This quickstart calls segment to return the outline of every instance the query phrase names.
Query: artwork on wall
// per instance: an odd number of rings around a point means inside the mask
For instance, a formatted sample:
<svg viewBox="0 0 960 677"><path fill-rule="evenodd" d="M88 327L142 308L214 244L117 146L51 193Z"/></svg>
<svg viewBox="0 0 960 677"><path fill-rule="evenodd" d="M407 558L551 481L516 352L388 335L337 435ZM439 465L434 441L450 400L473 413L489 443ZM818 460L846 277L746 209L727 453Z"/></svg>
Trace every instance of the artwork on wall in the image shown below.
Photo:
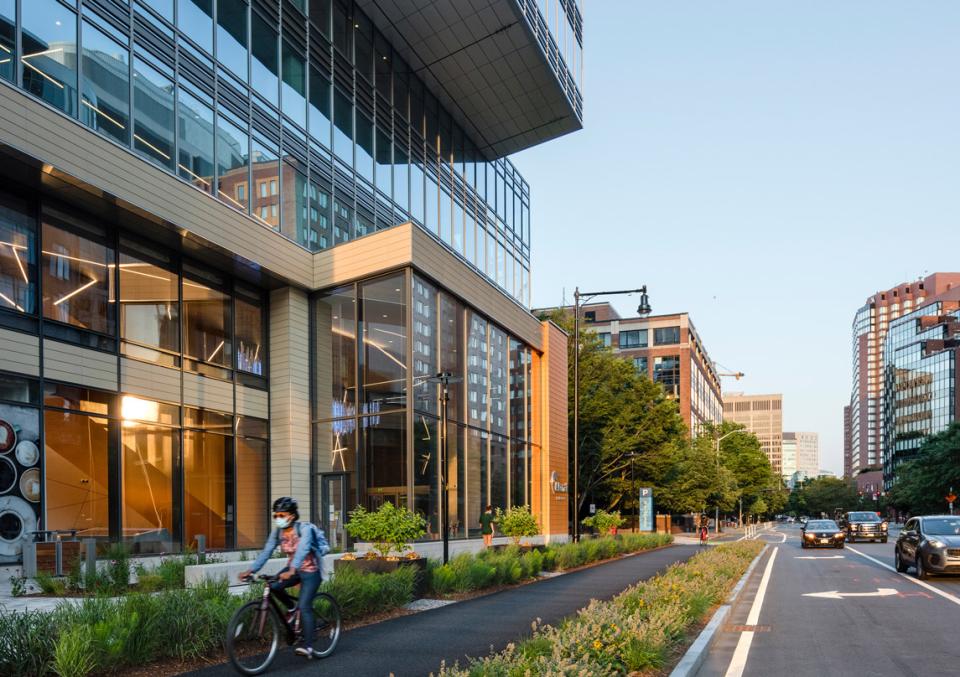
<svg viewBox="0 0 960 677"><path fill-rule="evenodd" d="M41 493L41 486L39 439L39 411L32 408L0 404L0 564L16 562L20 559L23 545L31 532L37 530Z"/></svg>

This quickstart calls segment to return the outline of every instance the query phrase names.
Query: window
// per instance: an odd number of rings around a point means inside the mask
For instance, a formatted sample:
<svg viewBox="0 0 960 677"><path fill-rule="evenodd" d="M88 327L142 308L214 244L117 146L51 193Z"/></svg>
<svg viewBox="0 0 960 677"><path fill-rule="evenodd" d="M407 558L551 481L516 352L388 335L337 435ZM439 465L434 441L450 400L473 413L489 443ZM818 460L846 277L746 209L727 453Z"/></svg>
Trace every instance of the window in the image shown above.
<svg viewBox="0 0 960 677"><path fill-rule="evenodd" d="M237 424L236 451L236 548L260 548L268 536L269 493L267 484L269 476L268 471L269 445L268 436L269 424L266 420L248 417L239 417Z"/></svg>
<svg viewBox="0 0 960 677"><path fill-rule="evenodd" d="M252 72L251 83L253 90L274 106L278 106L279 90L279 41L277 31L253 11L252 16Z"/></svg>
<svg viewBox="0 0 960 677"><path fill-rule="evenodd" d="M654 365L653 380L663 386L668 395L675 396L679 396L680 376L680 356L674 356L654 357Z"/></svg>
<svg viewBox="0 0 960 677"><path fill-rule="evenodd" d="M405 407L406 401L406 312L404 275L400 274L363 283L361 287L362 308L361 327L363 342L363 405L365 413Z"/></svg>
<svg viewBox="0 0 960 677"><path fill-rule="evenodd" d="M211 192L214 170L214 118L212 109L208 103L204 103L181 87L179 91L178 111L179 126L178 171L181 177L189 181L205 192ZM243 201L238 186L238 201Z"/></svg>
<svg viewBox="0 0 960 677"><path fill-rule="evenodd" d="M599 332L598 335L602 345L605 347L611 347L611 332Z"/></svg>
<svg viewBox="0 0 960 677"><path fill-rule="evenodd" d="M149 348L178 353L180 348L179 275L144 258L122 250L120 256L120 317L121 339L138 345L124 345L124 353L131 356L161 362L170 366L180 366L169 356L161 356Z"/></svg>
<svg viewBox="0 0 960 677"><path fill-rule="evenodd" d="M225 550L232 526L228 517L233 512L228 506L227 480L228 468L232 471L233 441L232 437L233 417L229 414L200 409L186 408L185 413L185 425L193 429L184 430L183 469L183 508L184 542L188 545L194 544L198 535L205 535L208 548Z"/></svg>
<svg viewBox="0 0 960 677"><path fill-rule="evenodd" d="M55 0L32 0L21 3L22 43L23 55L21 59L23 87L29 92L73 117L77 117L77 74L76 70L77 36L77 16Z"/></svg>
<svg viewBox="0 0 960 677"><path fill-rule="evenodd" d="M642 357L633 357L633 363L634 367L638 374L645 376L649 376L648 369L648 357L644 356Z"/></svg>
<svg viewBox="0 0 960 677"><path fill-rule="evenodd" d="M47 318L104 334L113 334L114 295L113 290L114 250L102 243L105 235L90 227L62 224L48 215L44 217L43 232L43 312Z"/></svg>
<svg viewBox="0 0 960 677"><path fill-rule="evenodd" d="M282 109L284 114L305 129L307 125L306 115L306 79L305 60L302 54L298 53L289 41L284 40L283 44L282 97Z"/></svg>
<svg viewBox="0 0 960 677"><path fill-rule="evenodd" d="M128 144L129 126L129 100L128 51L88 23L84 21L82 34L83 54L82 65L83 81L80 116L84 124L124 145Z"/></svg>
<svg viewBox="0 0 960 677"><path fill-rule="evenodd" d="M241 0L217 0L217 58L245 82L248 78L247 21L247 5Z"/></svg>
<svg viewBox="0 0 960 677"><path fill-rule="evenodd" d="M248 178L249 140L245 125L242 129L238 124L220 115L217 119L217 166L218 194L221 199L242 211L247 212L247 197L245 191L238 191L234 188L239 184L247 184ZM232 198L234 194L238 195L237 199Z"/></svg>
<svg viewBox="0 0 960 677"><path fill-rule="evenodd" d="M173 170L174 126L174 93L171 72L161 73L141 59L134 59L134 116L133 145L135 149L148 159L168 169Z"/></svg>
<svg viewBox="0 0 960 677"><path fill-rule="evenodd" d="M243 202L246 198L245 194L246 184L240 184L236 186L236 194L237 200Z"/></svg>
<svg viewBox="0 0 960 677"><path fill-rule="evenodd" d="M644 329L640 330L621 331L619 334L619 348L629 348L648 347L648 330Z"/></svg>
<svg viewBox="0 0 960 677"><path fill-rule="evenodd" d="M183 282L184 352L185 357L198 362L224 367L230 367L232 355L230 299L228 295L196 280L185 278Z"/></svg>
<svg viewBox="0 0 960 677"><path fill-rule="evenodd" d="M680 343L680 327L662 327L654 329L654 345L671 345Z"/></svg>
<svg viewBox="0 0 960 677"><path fill-rule="evenodd" d="M213 13L212 0L178 0L177 24L181 31L209 53L213 54Z"/></svg>
<svg viewBox="0 0 960 677"><path fill-rule="evenodd" d="M263 348L263 313L260 300L257 294L252 292L244 292L236 297L236 321L237 367L240 371L263 376L263 360L265 352Z"/></svg>
<svg viewBox="0 0 960 677"><path fill-rule="evenodd" d="M33 314L36 310L35 305L36 286L36 239L34 222L27 204L24 200L5 193L0 193L0 308Z"/></svg>
<svg viewBox="0 0 960 677"><path fill-rule="evenodd" d="M406 433L406 418L404 413L391 413L389 414L360 418L361 443L366 472L367 508L376 511L384 502L390 502L400 507L405 504L407 492Z"/></svg>
<svg viewBox="0 0 960 677"><path fill-rule="evenodd" d="M339 88L334 88L334 150L338 158L349 167L353 167L353 108L349 97L341 92Z"/></svg>
<svg viewBox="0 0 960 677"><path fill-rule="evenodd" d="M16 0L0 0L0 77L12 82L15 78L15 66L16 60L13 56L15 51L16 41Z"/></svg>
<svg viewBox="0 0 960 677"><path fill-rule="evenodd" d="M315 68L310 68L310 82L309 131L311 136L329 149L331 143L330 136L331 118L330 87L330 81Z"/></svg>
<svg viewBox="0 0 960 677"><path fill-rule="evenodd" d="M331 7L331 0L310 0L309 5L309 13L310 19L314 26L320 29L321 33L329 39L330 35Z"/></svg>
<svg viewBox="0 0 960 677"><path fill-rule="evenodd" d="M356 118L356 168L358 174L372 184L373 182L373 167L374 163L373 156L374 151L373 134L373 124L371 120L364 115L357 113Z"/></svg>

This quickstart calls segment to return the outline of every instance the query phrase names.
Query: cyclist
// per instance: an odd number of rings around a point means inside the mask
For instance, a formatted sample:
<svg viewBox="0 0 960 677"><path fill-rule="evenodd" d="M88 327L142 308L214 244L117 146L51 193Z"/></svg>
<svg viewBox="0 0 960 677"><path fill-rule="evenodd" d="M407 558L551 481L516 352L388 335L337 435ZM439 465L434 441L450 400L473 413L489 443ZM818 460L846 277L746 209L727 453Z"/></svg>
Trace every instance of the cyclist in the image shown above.
<svg viewBox="0 0 960 677"><path fill-rule="evenodd" d="M700 522L699 535L700 541L700 545L704 545L708 539L708 520L705 516L701 516Z"/></svg>
<svg viewBox="0 0 960 677"><path fill-rule="evenodd" d="M287 568L279 574L279 579L271 584L271 590L291 613L298 603L286 593L286 589L300 585L299 602L303 631L304 645L296 649L297 654L309 658L313 657L312 641L315 627L313 601L321 582L320 558L330 550L323 531L309 522L300 522L297 501L290 497L280 497L273 502L274 527L264 548L249 570L240 574L241 579L247 578L260 570L279 544L282 552L288 556Z"/></svg>

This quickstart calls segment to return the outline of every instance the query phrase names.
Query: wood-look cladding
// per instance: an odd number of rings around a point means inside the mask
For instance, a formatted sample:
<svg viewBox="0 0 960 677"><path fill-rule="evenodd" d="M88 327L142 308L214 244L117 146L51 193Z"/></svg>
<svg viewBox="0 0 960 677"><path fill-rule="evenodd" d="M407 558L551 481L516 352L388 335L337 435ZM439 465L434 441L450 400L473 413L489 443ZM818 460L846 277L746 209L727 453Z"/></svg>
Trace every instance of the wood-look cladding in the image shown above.
<svg viewBox="0 0 960 677"><path fill-rule="evenodd" d="M225 412L234 412L233 384L227 381L223 381L188 372L183 372L183 401L184 405L218 410Z"/></svg>
<svg viewBox="0 0 960 677"><path fill-rule="evenodd" d="M125 206L148 213L237 257L257 264L293 284L307 288L312 284L313 268L312 254L225 205L83 127L80 123L57 113L6 83L0 83L0 141L116 198Z"/></svg>
<svg viewBox="0 0 960 677"><path fill-rule="evenodd" d="M271 495L275 497L285 495L297 497L305 520L310 516L310 461L311 457L309 359L309 301L306 293L289 287L271 292L270 305L269 338L271 350L270 399L271 469Z"/></svg>
<svg viewBox="0 0 960 677"><path fill-rule="evenodd" d="M43 370L45 378L106 390L117 391L118 385L117 356L49 339L43 339Z"/></svg>
<svg viewBox="0 0 960 677"><path fill-rule="evenodd" d="M39 338L31 335L4 329L0 329L0 369L39 377Z"/></svg>
<svg viewBox="0 0 960 677"><path fill-rule="evenodd" d="M121 391L147 398L176 403L180 403L180 371L123 357L121 357Z"/></svg>
<svg viewBox="0 0 960 677"><path fill-rule="evenodd" d="M552 322L543 322L542 327L544 352L540 360L541 372L541 418L542 452L545 456L547 477L541 480L544 492L549 492L549 534L568 534L569 491L573 488L568 483L569 452L568 447L568 393L567 334ZM553 472L557 472L557 481L568 485L568 492L556 492L549 483Z"/></svg>
<svg viewBox="0 0 960 677"><path fill-rule="evenodd" d="M266 419L269 415L269 399L267 391L240 385L236 385L236 412L241 415Z"/></svg>

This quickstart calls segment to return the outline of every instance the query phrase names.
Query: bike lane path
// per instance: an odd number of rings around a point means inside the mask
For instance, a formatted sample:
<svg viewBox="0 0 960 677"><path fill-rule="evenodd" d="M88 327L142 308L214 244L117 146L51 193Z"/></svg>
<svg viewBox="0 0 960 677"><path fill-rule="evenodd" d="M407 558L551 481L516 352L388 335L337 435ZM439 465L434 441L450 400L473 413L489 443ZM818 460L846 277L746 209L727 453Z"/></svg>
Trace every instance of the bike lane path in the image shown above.
<svg viewBox="0 0 960 677"><path fill-rule="evenodd" d="M442 660L451 665L458 660L464 666L468 656L478 657L503 648L509 643L530 635L532 623L539 618L544 623L555 623L585 606L593 599L609 599L631 585L651 577L676 562L686 561L698 551L697 546L675 545L660 550L632 555L567 574L544 579L477 598L355 629L344 633L334 654L327 659L310 661L294 656L291 649L282 650L267 674L302 675L322 674L368 676L423 677L438 671ZM186 673L196 677L217 677L237 674L228 663Z"/></svg>

